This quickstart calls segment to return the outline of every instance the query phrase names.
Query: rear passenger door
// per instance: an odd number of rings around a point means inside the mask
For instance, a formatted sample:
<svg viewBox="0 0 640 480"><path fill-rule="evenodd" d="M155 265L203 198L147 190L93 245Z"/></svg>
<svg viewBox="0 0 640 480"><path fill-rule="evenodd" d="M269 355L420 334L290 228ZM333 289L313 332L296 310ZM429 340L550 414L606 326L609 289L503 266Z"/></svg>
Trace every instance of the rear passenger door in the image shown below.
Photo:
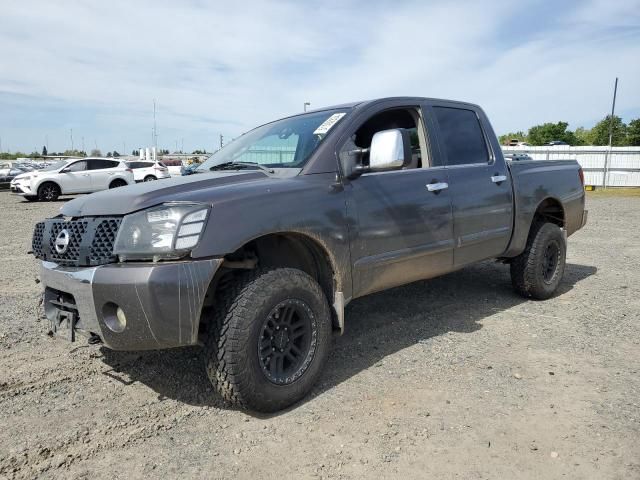
<svg viewBox="0 0 640 480"><path fill-rule="evenodd" d="M445 102L432 102L429 109L430 119L437 135L441 160L448 172L449 186L453 209L454 263L456 267L501 255L506 249L510 239L512 230L513 204L511 178L502 156L494 153L500 146L491 144L490 138L496 138L492 131L485 132L484 126L491 128L482 110L477 107Z"/></svg>
<svg viewBox="0 0 640 480"><path fill-rule="evenodd" d="M113 177L116 173L114 169L119 165L118 161L103 159L87 159L91 181L91 191L96 191L108 189Z"/></svg>

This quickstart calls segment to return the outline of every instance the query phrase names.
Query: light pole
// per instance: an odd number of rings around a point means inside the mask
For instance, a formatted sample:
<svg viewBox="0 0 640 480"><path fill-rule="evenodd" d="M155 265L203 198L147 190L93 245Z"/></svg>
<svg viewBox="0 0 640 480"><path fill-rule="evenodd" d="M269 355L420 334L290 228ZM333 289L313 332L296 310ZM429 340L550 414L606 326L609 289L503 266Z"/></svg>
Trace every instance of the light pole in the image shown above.
<svg viewBox="0 0 640 480"><path fill-rule="evenodd" d="M616 76L614 87L614 92L613 96L611 116L610 117L609 134L608 151L605 155L605 159L603 175L603 188L607 188L608 167L609 159L611 155L612 147L612 140L614 119L615 105L617 92L618 78Z"/></svg>
<svg viewBox="0 0 640 480"><path fill-rule="evenodd" d="M311 103L309 102L304 102L303 109L305 113L307 111L307 107L311 105Z"/></svg>

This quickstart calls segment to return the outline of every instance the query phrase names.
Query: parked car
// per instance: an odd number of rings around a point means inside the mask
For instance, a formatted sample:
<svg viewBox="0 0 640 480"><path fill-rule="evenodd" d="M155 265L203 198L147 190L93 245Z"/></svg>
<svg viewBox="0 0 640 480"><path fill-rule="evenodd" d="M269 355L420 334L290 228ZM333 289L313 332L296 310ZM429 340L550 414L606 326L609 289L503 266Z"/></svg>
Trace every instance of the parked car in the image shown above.
<svg viewBox="0 0 640 480"><path fill-rule="evenodd" d="M10 188L10 184L13 179L20 174L24 173L24 170L17 168L9 168L7 169L0 169L0 189L6 189Z"/></svg>
<svg viewBox="0 0 640 480"><path fill-rule="evenodd" d="M27 200L54 201L61 195L96 192L102 190L135 184L132 170L128 168L125 162L120 160L104 158L84 158L57 162L40 170L23 173L15 177L11 183L11 191L16 194L21 195Z"/></svg>
<svg viewBox="0 0 640 480"><path fill-rule="evenodd" d="M569 146L569 144L563 141L551 141L544 145L551 146Z"/></svg>
<svg viewBox="0 0 640 480"><path fill-rule="evenodd" d="M522 161L533 160L533 159L530 155L522 153L505 153L504 156L506 160L518 161Z"/></svg>
<svg viewBox="0 0 640 480"><path fill-rule="evenodd" d="M41 262L40 275L50 332L73 341L79 333L114 350L162 349L203 344L207 375L222 397L233 404L258 411L277 411L302 398L316 382L328 357L333 333L345 331L345 306L353 299L410 282L439 276L492 257L510 265L513 288L525 298L548 299L557 291L565 270L566 239L586 223L583 171L575 160L513 162L506 160L484 111L475 104L404 96L347 104L277 120L246 133L211 156L192 175L132 186L117 192L102 192L63 204L60 215L36 224L31 249ZM387 335L395 334L390 320ZM456 296L464 303L464 291Z"/></svg>
<svg viewBox="0 0 640 480"><path fill-rule="evenodd" d="M185 166L181 169L181 175L185 176L193 174L196 170L201 164L202 163L192 163L192 164Z"/></svg>
<svg viewBox="0 0 640 480"><path fill-rule="evenodd" d="M175 159L163 159L163 163L168 169L170 176L181 176L181 171L184 165L182 160L174 158Z"/></svg>
<svg viewBox="0 0 640 480"><path fill-rule="evenodd" d="M162 162L144 161L129 161L125 163L133 171L135 182L143 182L154 181L160 179L169 178L170 176L168 169Z"/></svg>

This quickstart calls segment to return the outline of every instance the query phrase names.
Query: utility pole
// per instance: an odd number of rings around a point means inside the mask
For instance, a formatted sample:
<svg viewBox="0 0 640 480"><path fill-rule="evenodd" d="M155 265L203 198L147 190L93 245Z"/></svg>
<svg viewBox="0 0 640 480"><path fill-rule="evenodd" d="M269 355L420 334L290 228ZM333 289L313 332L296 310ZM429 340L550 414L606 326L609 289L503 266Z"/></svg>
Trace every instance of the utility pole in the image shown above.
<svg viewBox="0 0 640 480"><path fill-rule="evenodd" d="M86 153L85 148L84 136L82 136L82 151Z"/></svg>
<svg viewBox="0 0 640 480"><path fill-rule="evenodd" d="M70 133L71 147L72 152L74 148L73 139L73 129L70 129Z"/></svg>
<svg viewBox="0 0 640 480"><path fill-rule="evenodd" d="M180 152L183 153L184 153L184 138L182 138L181 141L181 147Z"/></svg>
<svg viewBox="0 0 640 480"><path fill-rule="evenodd" d="M220 149L223 148L223 136L221 133L219 137L220 145Z"/></svg>
<svg viewBox="0 0 640 480"><path fill-rule="evenodd" d="M304 113L305 112L307 111L307 107L311 105L311 103L309 102L304 102L303 109Z"/></svg>
<svg viewBox="0 0 640 480"><path fill-rule="evenodd" d="M608 151L605 155L605 159L603 175L603 188L607 189L608 177L608 165L610 158L612 150L612 140L614 120L615 107L617 92L618 81L618 77L616 77L614 85L614 90L613 97L611 114L610 119L609 134Z"/></svg>

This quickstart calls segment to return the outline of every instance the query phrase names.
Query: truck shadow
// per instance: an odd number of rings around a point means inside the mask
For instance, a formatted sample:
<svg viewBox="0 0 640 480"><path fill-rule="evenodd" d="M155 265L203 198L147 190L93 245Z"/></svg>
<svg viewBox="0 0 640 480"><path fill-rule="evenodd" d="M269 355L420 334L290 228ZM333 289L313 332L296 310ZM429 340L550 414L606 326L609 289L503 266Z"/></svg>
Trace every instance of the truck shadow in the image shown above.
<svg viewBox="0 0 640 480"><path fill-rule="evenodd" d="M529 301L514 293L511 287L508 266L493 262L484 262L435 279L417 282L355 300L346 309L346 332L342 337L335 336L328 363L319 382L302 403L306 402L370 367L380 366L385 357L416 344L429 344L430 339L451 332L472 333L482 328L481 320ZM226 408L225 404L212 388L205 373L200 348L195 347L171 350L144 352L116 352L102 347L103 361L112 368L104 373L128 385L139 382L153 389L161 400L172 399L192 405ZM597 272L596 267L574 264L567 264L563 283L560 287L558 295L566 294L579 282Z"/></svg>

